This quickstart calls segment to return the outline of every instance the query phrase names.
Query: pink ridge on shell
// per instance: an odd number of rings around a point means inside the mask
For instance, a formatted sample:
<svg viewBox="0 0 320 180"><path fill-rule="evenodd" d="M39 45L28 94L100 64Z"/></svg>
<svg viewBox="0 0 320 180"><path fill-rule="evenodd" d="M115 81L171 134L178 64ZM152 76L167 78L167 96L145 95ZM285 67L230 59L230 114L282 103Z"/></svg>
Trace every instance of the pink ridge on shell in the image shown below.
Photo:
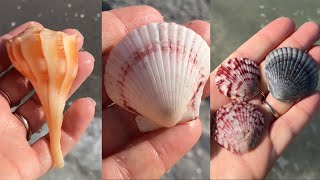
<svg viewBox="0 0 320 180"><path fill-rule="evenodd" d="M258 142L262 132L264 125L264 119L262 113L252 104L245 102L241 102L233 101L219 108L216 114L215 131L215 140L222 146L226 149L232 152L240 155L245 153L255 148Z"/></svg>
<svg viewBox="0 0 320 180"><path fill-rule="evenodd" d="M246 58L233 58L223 63L219 68L216 75L215 81L217 87L222 94L238 101L245 101L249 100L258 94L259 92L260 75L258 66L255 62Z"/></svg>

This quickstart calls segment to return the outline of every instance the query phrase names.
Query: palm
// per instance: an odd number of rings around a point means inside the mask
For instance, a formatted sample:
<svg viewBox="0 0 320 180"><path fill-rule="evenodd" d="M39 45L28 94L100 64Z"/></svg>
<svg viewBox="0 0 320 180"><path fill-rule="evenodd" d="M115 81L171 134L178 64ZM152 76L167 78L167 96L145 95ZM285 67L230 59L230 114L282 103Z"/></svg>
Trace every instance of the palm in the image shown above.
<svg viewBox="0 0 320 180"><path fill-rule="evenodd" d="M33 177L33 174L38 174L40 173L35 171L39 170L39 163L36 155L26 140L26 136L25 131L23 124L15 120L15 116L11 114L9 107L7 107L8 114L2 114L2 117L9 117L7 118L1 118L0 121L1 124L5 124L5 126L0 126L1 137L0 140L1 147L7 147L0 149L0 167L7 167L6 171L2 171L13 177L21 177L19 176L28 177ZM7 175L3 177L8 177ZM34 167L36 168L29 168Z"/></svg>
<svg viewBox="0 0 320 180"><path fill-rule="evenodd" d="M107 143L103 143L103 158L105 158L115 153L116 153L131 141L135 139L141 133L138 129L134 119L135 117L136 116L116 105L112 105L111 107L108 107L103 110L103 120L104 118L103 127L103 142L109 142Z"/></svg>
<svg viewBox="0 0 320 180"><path fill-rule="evenodd" d="M259 97L249 101L256 105L263 112L265 121L265 126L259 143L256 148L248 153L239 156L232 153L223 148L213 140L211 144L211 178L264 178L272 167L272 166L291 141L302 129L307 123L317 108L320 99L320 95L317 93L309 97L303 99L295 105L291 104L290 105L278 102L273 104L274 108L280 113L281 117L275 120L271 113L266 110ZM294 47L305 50L319 63L320 61L320 46L312 46L319 38L320 27L314 23L306 23L294 32L294 23L290 20L286 18L279 18L268 25L250 39L228 58L237 57L247 57L257 62L260 66L262 77L262 81L261 89L268 94L266 87L266 81L263 75L264 57L271 51L276 48L285 46ZM219 107L231 100L219 93L215 85L214 80L216 70L212 73L211 80L211 99L213 100L211 104L211 112L215 113ZM270 93L266 100L274 100ZM255 46L259 43L259 47Z"/></svg>

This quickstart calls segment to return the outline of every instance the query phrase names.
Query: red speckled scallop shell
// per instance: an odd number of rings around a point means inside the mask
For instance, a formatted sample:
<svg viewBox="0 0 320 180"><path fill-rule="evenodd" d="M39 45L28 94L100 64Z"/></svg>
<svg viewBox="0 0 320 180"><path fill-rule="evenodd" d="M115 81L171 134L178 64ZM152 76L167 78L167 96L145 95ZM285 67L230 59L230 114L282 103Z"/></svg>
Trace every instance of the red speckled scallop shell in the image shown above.
<svg viewBox="0 0 320 180"><path fill-rule="evenodd" d="M215 140L222 146L226 149L232 152L240 155L245 153L256 147L262 132L264 125L264 119L262 113L252 104L245 102L241 102L233 101L219 108L216 114L216 119Z"/></svg>
<svg viewBox="0 0 320 180"><path fill-rule="evenodd" d="M259 69L256 63L246 58L235 58L227 61L222 64L219 68L216 75L215 81L217 87L222 94L238 101L246 101L251 99L259 93L259 88L260 76Z"/></svg>

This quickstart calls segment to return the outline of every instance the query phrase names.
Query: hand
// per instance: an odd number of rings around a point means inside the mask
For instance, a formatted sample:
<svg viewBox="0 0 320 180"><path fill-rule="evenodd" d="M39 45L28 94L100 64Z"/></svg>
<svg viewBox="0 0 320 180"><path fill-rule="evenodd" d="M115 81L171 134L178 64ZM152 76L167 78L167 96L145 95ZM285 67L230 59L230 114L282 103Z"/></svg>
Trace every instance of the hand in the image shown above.
<svg viewBox="0 0 320 180"><path fill-rule="evenodd" d="M200 137L202 129L201 124L199 119L178 125L168 129L163 129L152 132L142 134L138 129L134 119L135 115L130 113L116 105L108 107L112 102L107 96L103 88L103 129L102 133L103 141L103 158L102 175L103 179L158 179L197 142ZM153 22L162 22L163 18L157 10L147 6L132 6L102 13L102 40L103 62L104 66L111 50L127 33L143 25ZM192 29L203 37L209 45L210 39L210 28L209 23L197 20L189 22L185 26ZM209 93L208 86L205 91L207 97ZM187 134L188 138L185 138Z"/></svg>
<svg viewBox="0 0 320 180"><path fill-rule="evenodd" d="M265 177L271 169L273 165L293 139L297 135L301 132L303 128L311 119L318 107L320 100L320 94L317 92L301 100L295 104L288 104L282 103L276 100L269 94L266 101L271 102L273 107L278 113L281 116L276 120L260 101L259 97L250 102L255 104L263 111L265 119L265 125L261 139L254 150L240 156L232 153L223 148L212 139L211 150L210 177L216 179L236 178L237 179L261 179ZM319 64L320 62L320 46L312 45L320 38L320 28L319 24L309 22L302 25L299 29L295 30L295 25L293 21L287 18L282 17L275 20L262 29L234 52L227 59L238 57L246 57L253 60L260 65L262 80L262 90L268 95L263 69L264 63L263 61L267 54L277 47L289 47L298 48L306 52ZM217 89L214 81L217 68L212 74L210 78L211 84L211 112L215 113L220 106L230 102L230 99L222 95Z"/></svg>
<svg viewBox="0 0 320 180"><path fill-rule="evenodd" d="M49 147L49 135L43 137L30 146L26 138L26 129L20 120L12 113L10 108L19 104L22 98L33 90L31 83L13 68L0 78L0 89L8 93L11 98L10 104L7 99L0 92L0 159L1 179L4 177L10 177L10 179L36 179L47 172L51 168L52 164ZM82 98L73 103L64 115L64 120L62 128L61 146L63 154L67 155L78 141L80 137L88 126L89 122L93 119L95 108L95 102L90 98ZM15 112L16 113L23 116L28 122L31 128L32 132L37 132L45 122L44 112L39 101L38 97L35 95L19 107ZM94 65L94 58L89 52L79 52L79 67L77 76L69 94L72 95L91 73ZM20 26L8 33L0 37L0 74L10 66L10 61L7 55L5 44L6 40L10 39L24 30L32 23L38 26L42 26L38 23L34 22L29 22ZM63 32L70 34L78 34L78 48L80 49L83 44L83 36L76 29L67 29Z"/></svg>

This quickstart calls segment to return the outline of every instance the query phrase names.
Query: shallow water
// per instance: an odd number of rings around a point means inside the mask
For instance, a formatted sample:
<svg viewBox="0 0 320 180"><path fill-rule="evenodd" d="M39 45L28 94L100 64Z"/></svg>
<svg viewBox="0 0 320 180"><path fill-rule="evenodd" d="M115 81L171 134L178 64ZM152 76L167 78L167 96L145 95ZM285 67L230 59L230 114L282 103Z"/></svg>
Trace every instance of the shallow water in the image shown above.
<svg viewBox="0 0 320 180"><path fill-rule="evenodd" d="M284 16L292 18L298 27L305 22L310 21L315 21L320 24L320 1L302 0L285 0L281 1L273 0L266 1L260 0L255 1L247 0L213 0L211 6L212 13L211 18L211 36L212 40L211 53L211 65L212 69L216 68L225 58L239 47L243 43L260 29L273 20L279 17ZM319 154L320 146L319 136L320 118L320 110L311 122L293 142L279 159L269 174L267 178L274 179L311 179L320 177L320 158Z"/></svg>

